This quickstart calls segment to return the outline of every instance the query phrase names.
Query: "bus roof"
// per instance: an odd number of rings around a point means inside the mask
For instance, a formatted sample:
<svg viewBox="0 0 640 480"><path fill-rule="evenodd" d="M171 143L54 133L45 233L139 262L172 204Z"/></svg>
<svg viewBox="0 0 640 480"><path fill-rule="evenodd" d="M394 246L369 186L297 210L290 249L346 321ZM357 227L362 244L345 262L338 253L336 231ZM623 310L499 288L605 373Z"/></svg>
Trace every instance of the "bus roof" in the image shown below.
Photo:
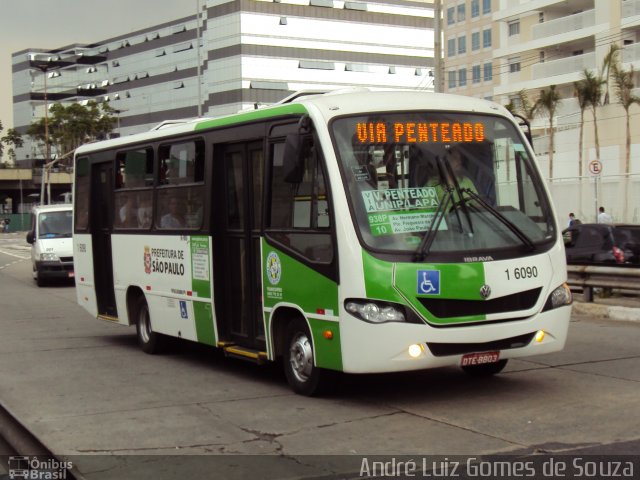
<svg viewBox="0 0 640 480"><path fill-rule="evenodd" d="M315 91L311 92L299 92L274 105L254 110L243 111L236 114L214 118L199 118L167 121L149 131L119 138L85 144L77 149L76 155L146 141L151 141L169 136L190 133L277 117L304 114L312 110L321 114L326 122L336 116L348 115L362 113L420 110L453 111L497 114L512 117L505 108L495 103L486 100L456 95L417 91L380 90L376 91L363 88L354 88L323 93Z"/></svg>

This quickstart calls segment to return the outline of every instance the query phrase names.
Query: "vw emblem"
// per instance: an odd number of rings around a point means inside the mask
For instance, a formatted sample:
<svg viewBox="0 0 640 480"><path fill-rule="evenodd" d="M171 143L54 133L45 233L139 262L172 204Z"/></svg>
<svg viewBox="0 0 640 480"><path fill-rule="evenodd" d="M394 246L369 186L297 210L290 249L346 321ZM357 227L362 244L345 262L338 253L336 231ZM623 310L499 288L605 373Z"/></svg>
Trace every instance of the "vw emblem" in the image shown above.
<svg viewBox="0 0 640 480"><path fill-rule="evenodd" d="M491 294L491 289L489 285L485 284L480 289L480 295L481 295L483 299L487 299Z"/></svg>

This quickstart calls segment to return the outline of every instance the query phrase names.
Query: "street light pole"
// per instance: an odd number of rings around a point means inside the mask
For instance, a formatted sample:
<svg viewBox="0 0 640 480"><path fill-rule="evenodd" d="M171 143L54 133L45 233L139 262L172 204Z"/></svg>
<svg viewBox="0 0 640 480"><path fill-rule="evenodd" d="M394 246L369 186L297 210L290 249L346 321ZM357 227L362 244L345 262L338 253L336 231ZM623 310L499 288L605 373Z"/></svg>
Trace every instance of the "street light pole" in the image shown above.
<svg viewBox="0 0 640 480"><path fill-rule="evenodd" d="M441 42L441 0L435 0L434 5L434 92L440 93L443 91L442 86L441 69L442 71Z"/></svg>
<svg viewBox="0 0 640 480"><path fill-rule="evenodd" d="M38 59L38 54L30 54L28 57L30 67L42 72L44 76L44 109L45 143L45 157L43 165L50 163L51 155L51 147L49 139L48 101L48 94L47 83L48 71L55 70L62 68L69 63L62 60L59 57L55 58L49 57L45 60ZM44 184L46 180L45 176L46 172L46 168L43 166L41 183L41 192L40 203L44 205ZM60 76L59 72L58 74L52 76Z"/></svg>
<svg viewBox="0 0 640 480"><path fill-rule="evenodd" d="M196 27L197 31L196 40L197 71L197 113L198 117L202 117L201 88L201 54L200 50L201 34L201 28L200 24L201 18L201 11L200 0L196 0Z"/></svg>

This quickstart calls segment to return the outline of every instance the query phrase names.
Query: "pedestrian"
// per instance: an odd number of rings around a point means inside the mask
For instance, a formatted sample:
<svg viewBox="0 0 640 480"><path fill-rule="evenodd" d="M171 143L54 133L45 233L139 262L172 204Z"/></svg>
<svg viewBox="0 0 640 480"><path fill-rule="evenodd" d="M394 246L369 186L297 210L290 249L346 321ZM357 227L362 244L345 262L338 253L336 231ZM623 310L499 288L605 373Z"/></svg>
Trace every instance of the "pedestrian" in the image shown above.
<svg viewBox="0 0 640 480"><path fill-rule="evenodd" d="M5 231L5 221L4 219L0 219L0 231L4 233Z"/></svg>
<svg viewBox="0 0 640 480"><path fill-rule="evenodd" d="M569 216L568 227L572 227L573 226L575 221L575 217L574 213L570 213Z"/></svg>
<svg viewBox="0 0 640 480"><path fill-rule="evenodd" d="M4 230L5 233L8 233L9 231L9 227L11 219L10 218L6 218L8 219L5 219Z"/></svg>
<svg viewBox="0 0 640 480"><path fill-rule="evenodd" d="M611 215L609 213L605 212L605 208L601 206L600 208L599 206L599 212L597 218L597 223L602 224L611 224L613 223L613 219Z"/></svg>

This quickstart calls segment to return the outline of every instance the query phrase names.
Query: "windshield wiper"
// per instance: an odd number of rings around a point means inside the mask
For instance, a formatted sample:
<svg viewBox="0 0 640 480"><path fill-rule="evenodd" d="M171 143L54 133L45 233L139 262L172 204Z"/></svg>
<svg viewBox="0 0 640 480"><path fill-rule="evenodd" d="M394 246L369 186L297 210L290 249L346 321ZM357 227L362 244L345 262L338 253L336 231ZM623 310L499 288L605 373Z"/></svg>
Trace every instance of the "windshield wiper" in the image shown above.
<svg viewBox="0 0 640 480"><path fill-rule="evenodd" d="M459 203L461 206L464 213L469 226L470 233L469 231L470 236L472 236L474 232L468 207L464 198L462 194L462 190L454 172L450 164L446 161L445 166L447 168L448 178L451 180L458 195L458 202L454 202L454 206ZM458 213L456 208L455 213L461 228L462 233L464 233L464 229Z"/></svg>
<svg viewBox="0 0 640 480"><path fill-rule="evenodd" d="M442 163L442 159L437 155L435 158L443 189L445 194L442 201L440 201L428 230L423 237L414 255L414 262L418 262L423 261L429 250L434 240L442 220L448 208L449 204L453 202L453 189L446 181L446 177ZM459 217L458 220L461 224Z"/></svg>
<svg viewBox="0 0 640 480"><path fill-rule="evenodd" d="M453 190L450 186L446 186L445 189L446 194L443 200L439 204L435 213L428 231L424 235L414 255L414 262L419 262L423 261L429 250L434 240L445 212L452 200Z"/></svg>
<svg viewBox="0 0 640 480"><path fill-rule="evenodd" d="M519 228L501 213L475 192L468 188L463 188L462 193L468 194L472 199L476 201L508 228L524 245L528 247L530 251L535 250L535 246L532 240Z"/></svg>

